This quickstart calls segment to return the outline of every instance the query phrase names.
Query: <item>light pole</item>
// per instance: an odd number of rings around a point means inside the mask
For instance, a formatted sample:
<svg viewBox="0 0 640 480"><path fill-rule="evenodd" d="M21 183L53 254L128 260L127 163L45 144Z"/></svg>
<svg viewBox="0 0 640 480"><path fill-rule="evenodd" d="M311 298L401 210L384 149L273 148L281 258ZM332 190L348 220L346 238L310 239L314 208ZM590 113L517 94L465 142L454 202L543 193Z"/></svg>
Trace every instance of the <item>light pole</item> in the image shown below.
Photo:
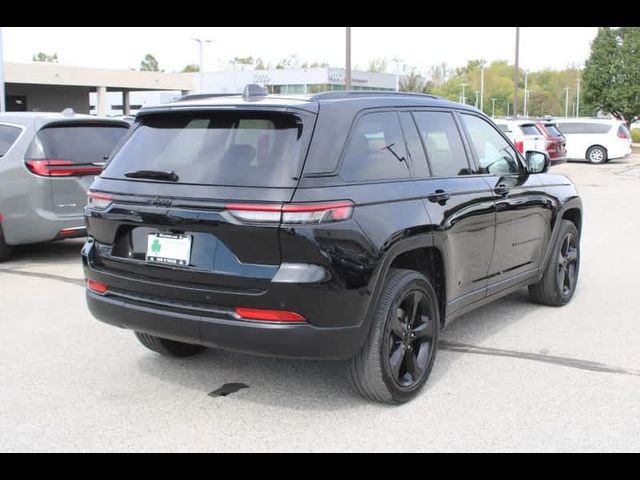
<svg viewBox="0 0 640 480"><path fill-rule="evenodd" d="M507 119L510 115L510 104L511 103L507 102Z"/></svg>
<svg viewBox="0 0 640 480"><path fill-rule="evenodd" d="M401 72L400 68L400 64L401 60L397 57L395 57L391 60L396 63L396 92L400 92L400 72Z"/></svg>
<svg viewBox="0 0 640 480"><path fill-rule="evenodd" d="M579 117L580 115L580 89L581 79L579 78L576 80L577 84L577 90L576 109L576 117Z"/></svg>
<svg viewBox="0 0 640 480"><path fill-rule="evenodd" d="M6 108L5 101L5 94L4 73L3 47L2 36L2 29L0 26L0 112L5 112Z"/></svg>
<svg viewBox="0 0 640 480"><path fill-rule="evenodd" d="M568 87L566 87L564 88L565 92L565 118L568 118L569 98L569 94L570 88Z"/></svg>
<svg viewBox="0 0 640 480"><path fill-rule="evenodd" d="M525 82L523 112L523 116L528 119L527 99L528 101L528 72L525 72Z"/></svg>
<svg viewBox="0 0 640 480"><path fill-rule="evenodd" d="M351 57L351 27L346 27L346 62L345 85L345 90L350 91L352 87Z"/></svg>
<svg viewBox="0 0 640 480"><path fill-rule="evenodd" d="M199 83L200 83L199 87L200 93L204 93L204 43L213 43L213 41L207 39L199 38L193 38L199 45L199 63L200 61L199 70Z"/></svg>
<svg viewBox="0 0 640 480"><path fill-rule="evenodd" d="M492 118L495 118L495 104L497 99L495 98L493 98L491 99L492 103Z"/></svg>
<svg viewBox="0 0 640 480"><path fill-rule="evenodd" d="M486 63L482 62L481 67L481 76L480 97L480 109L483 113L484 111L484 83L485 75L484 77L485 71L485 64Z"/></svg>
<svg viewBox="0 0 640 480"><path fill-rule="evenodd" d="M466 99L465 88L469 85L464 83L460 85L462 89L461 103L466 105Z"/></svg>
<svg viewBox="0 0 640 480"><path fill-rule="evenodd" d="M514 118L517 118L518 93L519 75L519 56L520 34L520 27L516 27L516 50L515 57L514 80L514 95L513 100L514 110L513 114Z"/></svg>
<svg viewBox="0 0 640 480"><path fill-rule="evenodd" d="M479 107L479 103L480 91L475 91L475 95L476 97L474 106L477 108Z"/></svg>

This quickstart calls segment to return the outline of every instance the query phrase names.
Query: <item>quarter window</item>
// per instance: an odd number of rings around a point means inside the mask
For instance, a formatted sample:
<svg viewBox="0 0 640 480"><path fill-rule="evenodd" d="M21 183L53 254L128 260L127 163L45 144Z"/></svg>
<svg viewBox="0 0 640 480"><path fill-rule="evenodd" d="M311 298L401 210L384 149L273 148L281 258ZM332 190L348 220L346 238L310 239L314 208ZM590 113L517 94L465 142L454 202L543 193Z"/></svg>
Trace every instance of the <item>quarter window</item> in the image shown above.
<svg viewBox="0 0 640 480"><path fill-rule="evenodd" d="M470 138L478 156L478 162L482 173L487 173L502 176L519 173L520 169L517 154L511 145L499 134L497 130L484 120L475 116L465 114L462 115L463 121L469 133Z"/></svg>
<svg viewBox="0 0 640 480"><path fill-rule="evenodd" d="M345 156L341 176L347 181L354 182L409 178L410 176L407 164L404 141L397 113L393 112L371 113L360 118L353 132Z"/></svg>
<svg viewBox="0 0 640 480"><path fill-rule="evenodd" d="M7 153L19 136L21 131L20 128L15 127L7 125L0 125L0 157L4 156Z"/></svg>
<svg viewBox="0 0 640 480"><path fill-rule="evenodd" d="M452 114L445 112L415 112L415 119L426 150L429 164L431 168L432 175L438 177L452 177L471 174L466 154L459 131Z"/></svg>

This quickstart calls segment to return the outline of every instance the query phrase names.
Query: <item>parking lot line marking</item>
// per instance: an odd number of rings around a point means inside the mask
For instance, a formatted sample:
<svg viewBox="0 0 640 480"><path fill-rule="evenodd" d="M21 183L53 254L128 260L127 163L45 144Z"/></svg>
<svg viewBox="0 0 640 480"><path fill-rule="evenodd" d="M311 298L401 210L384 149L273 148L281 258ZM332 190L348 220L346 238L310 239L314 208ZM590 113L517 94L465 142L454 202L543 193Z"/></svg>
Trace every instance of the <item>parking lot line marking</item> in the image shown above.
<svg viewBox="0 0 640 480"><path fill-rule="evenodd" d="M578 359L515 351L482 347L451 342L440 341L439 350L476 355L491 356L535 361L570 368L594 372L633 376L640 376L640 371L621 368L607 365L602 363Z"/></svg>

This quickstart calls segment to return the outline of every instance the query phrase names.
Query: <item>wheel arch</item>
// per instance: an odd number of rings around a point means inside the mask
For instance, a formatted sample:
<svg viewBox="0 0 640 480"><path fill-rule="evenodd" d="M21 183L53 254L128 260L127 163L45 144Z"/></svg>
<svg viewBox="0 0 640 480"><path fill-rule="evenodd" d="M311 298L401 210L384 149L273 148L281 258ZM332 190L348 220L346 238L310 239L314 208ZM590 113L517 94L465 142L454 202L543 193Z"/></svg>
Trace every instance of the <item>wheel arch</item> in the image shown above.
<svg viewBox="0 0 640 480"><path fill-rule="evenodd" d="M432 234L426 234L404 239L392 245L386 252L379 266L367 311L366 319L369 319L390 270L394 268L399 268L416 271L426 276L431 282L438 296L441 323L443 326L446 318L446 258L442 251L437 247Z"/></svg>

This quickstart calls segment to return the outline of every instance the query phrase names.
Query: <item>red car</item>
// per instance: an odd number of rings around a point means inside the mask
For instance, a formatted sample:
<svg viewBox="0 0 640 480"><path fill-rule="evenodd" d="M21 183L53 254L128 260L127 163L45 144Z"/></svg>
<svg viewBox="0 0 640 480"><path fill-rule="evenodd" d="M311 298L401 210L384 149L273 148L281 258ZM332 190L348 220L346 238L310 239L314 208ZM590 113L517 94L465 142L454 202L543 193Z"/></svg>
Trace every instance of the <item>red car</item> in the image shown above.
<svg viewBox="0 0 640 480"><path fill-rule="evenodd" d="M563 163L567 160L566 140L563 134L561 133L556 124L549 122L537 122L536 126L540 132L544 135L546 142L546 150L549 155L550 159L553 164Z"/></svg>

